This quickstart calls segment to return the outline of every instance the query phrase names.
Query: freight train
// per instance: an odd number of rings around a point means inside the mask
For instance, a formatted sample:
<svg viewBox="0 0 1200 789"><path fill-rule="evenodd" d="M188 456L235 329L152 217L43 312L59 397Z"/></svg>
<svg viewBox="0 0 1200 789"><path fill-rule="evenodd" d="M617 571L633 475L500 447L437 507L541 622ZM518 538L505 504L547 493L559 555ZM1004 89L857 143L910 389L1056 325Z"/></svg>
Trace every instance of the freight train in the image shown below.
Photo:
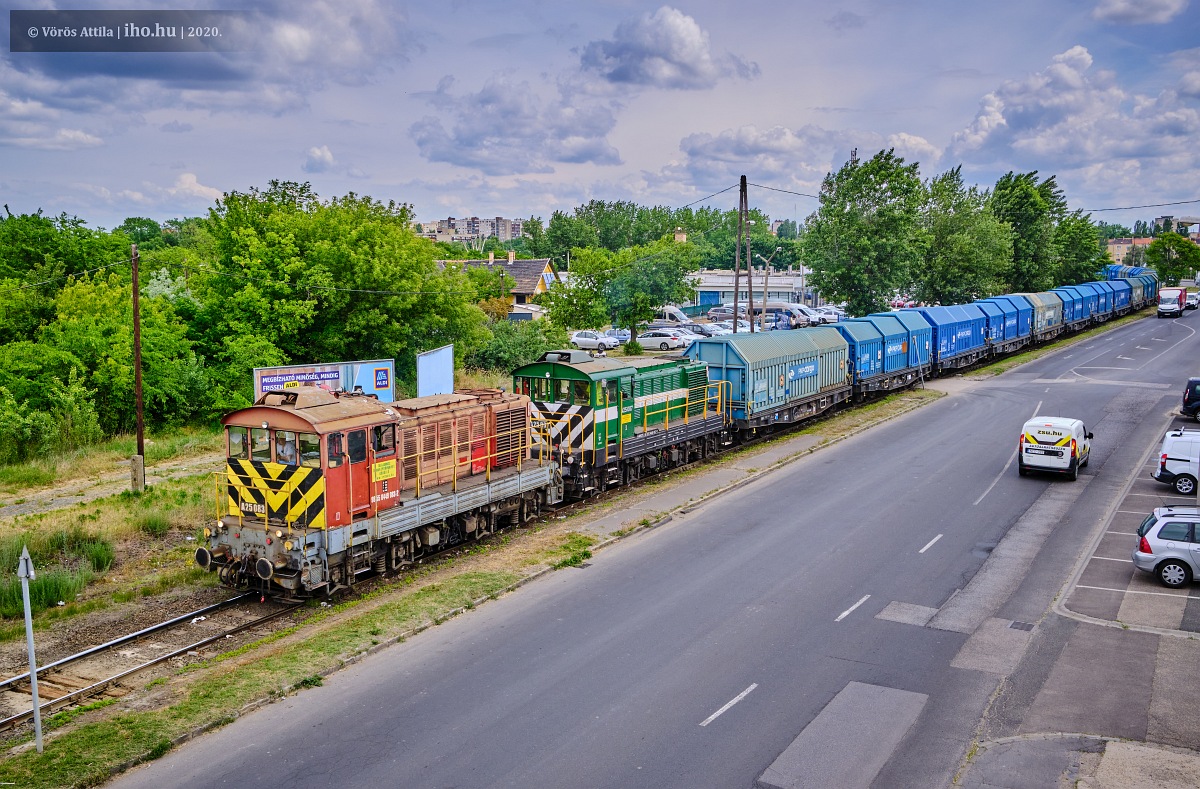
<svg viewBox="0 0 1200 789"><path fill-rule="evenodd" d="M763 432L798 423L835 408L1059 337L1157 302L1157 278L1145 269L1111 266L1105 280L1041 292L998 296L969 304L899 309L825 326L697 339L678 357L598 357L579 350L555 350L513 371L513 391L471 390L386 403L365 396L304 386L265 393L253 406L225 416L228 464L216 480L217 518L194 557L228 586L283 597L303 597L351 586L359 575L392 571L445 548L530 520L545 508L700 460Z"/></svg>

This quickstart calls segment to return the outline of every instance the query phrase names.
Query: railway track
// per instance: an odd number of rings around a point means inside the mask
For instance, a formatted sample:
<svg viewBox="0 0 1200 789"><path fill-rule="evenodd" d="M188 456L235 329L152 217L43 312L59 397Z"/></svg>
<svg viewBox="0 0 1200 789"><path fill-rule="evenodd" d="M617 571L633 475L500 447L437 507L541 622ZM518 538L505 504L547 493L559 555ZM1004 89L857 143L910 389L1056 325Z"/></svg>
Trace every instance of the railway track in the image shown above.
<svg viewBox="0 0 1200 789"><path fill-rule="evenodd" d="M275 602L260 603L258 594L243 594L115 639L37 668L37 676L40 712L44 716L97 697L120 697L127 691L120 684L129 677L171 660L185 657L227 637L258 627L295 610L299 604ZM0 681L0 716L0 731L10 730L33 717L30 676L26 673ZM271 609L265 614L261 612L262 607Z"/></svg>

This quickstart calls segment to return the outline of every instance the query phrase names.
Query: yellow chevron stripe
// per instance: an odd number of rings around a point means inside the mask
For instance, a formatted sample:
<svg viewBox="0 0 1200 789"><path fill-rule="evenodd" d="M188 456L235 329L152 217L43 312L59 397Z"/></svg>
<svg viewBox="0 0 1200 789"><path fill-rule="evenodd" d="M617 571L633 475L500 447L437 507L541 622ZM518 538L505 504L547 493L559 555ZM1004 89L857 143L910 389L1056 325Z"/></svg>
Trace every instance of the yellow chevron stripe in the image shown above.
<svg viewBox="0 0 1200 789"><path fill-rule="evenodd" d="M285 520L288 524L302 522L311 507L315 504L318 508L308 526L315 528L325 528L325 480L319 469L307 467L293 467L272 463L263 464L264 473L260 473L249 461L230 459L226 471L227 514L232 515L264 518L270 513L278 514L282 511ZM300 486L312 476L312 481L307 491L300 493Z"/></svg>

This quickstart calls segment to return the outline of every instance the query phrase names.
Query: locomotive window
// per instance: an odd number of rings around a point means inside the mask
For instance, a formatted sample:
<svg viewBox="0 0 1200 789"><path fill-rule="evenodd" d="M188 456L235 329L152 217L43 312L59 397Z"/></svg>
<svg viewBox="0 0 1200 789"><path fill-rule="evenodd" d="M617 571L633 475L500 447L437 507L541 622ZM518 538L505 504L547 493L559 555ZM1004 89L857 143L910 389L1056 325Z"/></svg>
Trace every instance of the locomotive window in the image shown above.
<svg viewBox="0 0 1200 789"><path fill-rule="evenodd" d="M378 425L371 428L372 448L377 456L394 454L395 450L395 425Z"/></svg>
<svg viewBox="0 0 1200 789"><path fill-rule="evenodd" d="M565 380L554 380L554 395L552 399L555 402L570 402L570 382Z"/></svg>
<svg viewBox="0 0 1200 789"><path fill-rule="evenodd" d="M343 454L341 434L332 434L327 437L327 464L329 468L335 468L341 465Z"/></svg>
<svg viewBox="0 0 1200 789"><path fill-rule="evenodd" d="M522 394L527 396L530 395L530 380L526 378L519 379L519 387L518 391Z"/></svg>
<svg viewBox="0 0 1200 789"><path fill-rule="evenodd" d="M308 467L319 468L321 464L320 455L320 439L318 435L309 433L300 433L298 437L300 456L300 465Z"/></svg>
<svg viewBox="0 0 1200 789"><path fill-rule="evenodd" d="M590 388L588 382L578 381L574 383L574 392L573 401L575 404L586 405L590 405Z"/></svg>
<svg viewBox="0 0 1200 789"><path fill-rule="evenodd" d="M251 459L258 461L269 462L271 459L271 449L269 435L269 430L266 428L252 428L250 432L251 438Z"/></svg>
<svg viewBox="0 0 1200 789"><path fill-rule="evenodd" d="M611 379L606 382L608 405L616 405L618 402L617 383L615 379Z"/></svg>
<svg viewBox="0 0 1200 789"><path fill-rule="evenodd" d="M349 459L351 463L360 463L366 460L367 455L366 446L366 434L364 430L359 430L349 433L347 442Z"/></svg>
<svg viewBox="0 0 1200 789"><path fill-rule="evenodd" d="M232 426L228 430L228 457L232 459L247 459L249 456L248 441L248 428Z"/></svg>
<svg viewBox="0 0 1200 789"><path fill-rule="evenodd" d="M297 461L296 432L276 430L275 435L275 462L287 465L297 465Z"/></svg>

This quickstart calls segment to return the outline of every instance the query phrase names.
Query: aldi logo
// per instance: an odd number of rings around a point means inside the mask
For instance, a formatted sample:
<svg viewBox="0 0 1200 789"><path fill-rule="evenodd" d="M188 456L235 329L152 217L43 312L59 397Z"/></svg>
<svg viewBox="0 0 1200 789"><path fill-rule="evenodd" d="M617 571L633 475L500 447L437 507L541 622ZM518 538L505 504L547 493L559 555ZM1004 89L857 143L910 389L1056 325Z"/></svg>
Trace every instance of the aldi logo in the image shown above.
<svg viewBox="0 0 1200 789"><path fill-rule="evenodd" d="M374 371L375 389L391 389L390 378L390 372L389 368L383 367L376 367Z"/></svg>

